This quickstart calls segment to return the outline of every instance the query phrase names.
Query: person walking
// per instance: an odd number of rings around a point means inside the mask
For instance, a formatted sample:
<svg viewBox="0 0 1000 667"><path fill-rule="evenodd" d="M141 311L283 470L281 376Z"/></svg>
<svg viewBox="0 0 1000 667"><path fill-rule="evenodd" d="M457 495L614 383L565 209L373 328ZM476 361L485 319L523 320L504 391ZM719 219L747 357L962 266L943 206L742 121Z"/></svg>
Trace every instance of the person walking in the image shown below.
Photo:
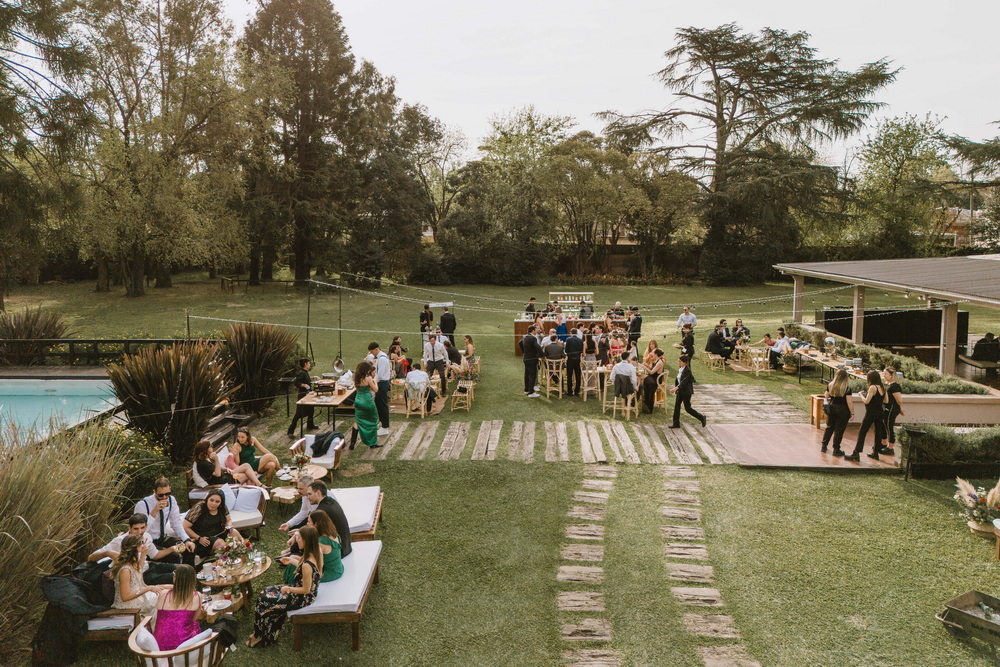
<svg viewBox="0 0 1000 667"><path fill-rule="evenodd" d="M538 361L542 354L542 350L539 342L536 336L538 328L534 325L530 326L526 335L521 339L522 354L522 358L524 365L524 392L527 397L532 398L539 398L537 381L538 365Z"/></svg>
<svg viewBox="0 0 1000 667"><path fill-rule="evenodd" d="M389 395L393 373L392 364L389 358L380 348L379 344L373 341L368 346L369 354L366 360L374 366L377 389L374 398L380 424L377 435L382 436L389 434L390 413L389 406Z"/></svg>
<svg viewBox="0 0 1000 667"><path fill-rule="evenodd" d="M887 402L885 411L886 417L886 428L883 440L878 449L878 453L894 456L895 452L893 446L895 442L895 422L897 417L905 415L902 408L902 393L900 384L896 381L897 375L896 370L892 367L886 367L883 372L883 378L886 383L886 396Z"/></svg>
<svg viewBox="0 0 1000 667"><path fill-rule="evenodd" d="M694 378L690 368L690 357L686 355L681 355L678 360L679 364L674 387L670 390L675 396L673 419L670 428L680 428L680 411L682 404L686 412L701 422L704 428L707 424L707 418L691 407L691 400L693 393Z"/></svg>
<svg viewBox="0 0 1000 667"><path fill-rule="evenodd" d="M868 387L866 392L861 393L862 399L865 404L865 415L862 421L854 450L850 455L844 456L845 460L858 461L869 429L874 425L875 431L875 437L872 450L867 456L877 460L879 459L878 449L884 437L885 421L883 406L886 391L879 371L873 370L867 374Z"/></svg>
<svg viewBox="0 0 1000 667"><path fill-rule="evenodd" d="M839 369L834 378L829 384L825 393L825 398L828 408L827 425L822 438L821 452L826 452L832 436L833 442L833 456L840 457L845 455L841 448L842 439L846 428L853 414L852 408L849 400L849 375L845 369Z"/></svg>

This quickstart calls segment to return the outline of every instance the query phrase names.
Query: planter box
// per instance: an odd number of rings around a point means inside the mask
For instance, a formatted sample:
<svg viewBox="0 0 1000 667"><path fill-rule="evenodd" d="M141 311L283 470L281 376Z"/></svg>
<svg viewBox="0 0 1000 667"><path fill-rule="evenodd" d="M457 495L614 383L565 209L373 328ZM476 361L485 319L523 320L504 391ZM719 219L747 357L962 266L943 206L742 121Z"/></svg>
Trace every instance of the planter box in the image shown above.
<svg viewBox="0 0 1000 667"><path fill-rule="evenodd" d="M1000 393L992 392L988 394L903 394L903 408L905 415L897 418L896 424L919 424L994 425L1000 422ZM826 417L822 409L823 395L812 395L810 403L810 422L818 428L823 428ZM854 413L851 423L860 423L864 417L865 405L859 397L852 395L851 400Z"/></svg>

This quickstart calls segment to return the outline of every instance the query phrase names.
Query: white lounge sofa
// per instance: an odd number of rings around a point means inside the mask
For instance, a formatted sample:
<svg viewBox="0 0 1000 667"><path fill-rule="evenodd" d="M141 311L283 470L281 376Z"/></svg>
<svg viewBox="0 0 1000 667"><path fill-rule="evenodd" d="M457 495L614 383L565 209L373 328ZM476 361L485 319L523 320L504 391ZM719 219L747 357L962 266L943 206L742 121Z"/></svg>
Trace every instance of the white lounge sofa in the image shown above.
<svg viewBox="0 0 1000 667"><path fill-rule="evenodd" d="M369 593L373 584L378 582L378 572L382 541L372 540L352 544L352 552L343 559L344 573L339 579L320 584L315 601L309 606L288 612L294 628L294 651L302 651L302 625L309 624L352 623L352 650L357 651L360 647L360 622Z"/></svg>
<svg viewBox="0 0 1000 667"><path fill-rule="evenodd" d="M380 486L370 486L351 488L339 488L328 491L328 495L336 500L342 507L350 527L352 542L372 540L382 516L382 503L384 495L381 491Z"/></svg>

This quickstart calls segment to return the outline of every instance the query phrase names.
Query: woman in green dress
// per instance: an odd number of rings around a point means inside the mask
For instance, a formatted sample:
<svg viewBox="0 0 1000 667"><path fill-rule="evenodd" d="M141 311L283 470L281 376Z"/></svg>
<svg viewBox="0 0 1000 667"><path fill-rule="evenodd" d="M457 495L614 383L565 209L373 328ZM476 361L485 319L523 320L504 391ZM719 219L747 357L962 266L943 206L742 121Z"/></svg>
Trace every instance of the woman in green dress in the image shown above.
<svg viewBox="0 0 1000 667"><path fill-rule="evenodd" d="M378 415L374 401L374 395L377 391L374 366L369 361L363 361L357 366L354 376L356 389L355 406L356 427L360 433L362 443L370 447L379 447L377 439L377 433L379 425Z"/></svg>
<svg viewBox="0 0 1000 667"><path fill-rule="evenodd" d="M322 510L316 510L311 513L307 520L308 525L314 527L319 535L320 550L322 555L322 572L320 583L332 581L341 577L344 571L344 567L341 557L341 546L335 525L326 512ZM293 584L297 568L301 560L301 555L289 555L281 561L287 563L283 576L284 582L289 585Z"/></svg>
<svg viewBox="0 0 1000 667"><path fill-rule="evenodd" d="M264 484L270 486L272 477L280 467L280 463L276 456L263 446L256 438L252 436L248 429L242 427L237 430L235 445L239 448L239 454L237 464L248 464L258 473L264 476Z"/></svg>

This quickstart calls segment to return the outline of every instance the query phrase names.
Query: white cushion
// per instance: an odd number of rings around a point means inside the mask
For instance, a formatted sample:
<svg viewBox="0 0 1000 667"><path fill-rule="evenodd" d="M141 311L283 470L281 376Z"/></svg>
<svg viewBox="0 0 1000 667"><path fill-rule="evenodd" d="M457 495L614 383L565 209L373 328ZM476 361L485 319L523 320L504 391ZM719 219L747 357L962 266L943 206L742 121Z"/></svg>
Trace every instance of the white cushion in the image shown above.
<svg viewBox="0 0 1000 667"><path fill-rule="evenodd" d="M234 489L229 485L222 485L220 488L224 496L226 508L231 511L235 505L236 501L236 495Z"/></svg>
<svg viewBox="0 0 1000 667"><path fill-rule="evenodd" d="M179 645L178 645L177 649L184 649L199 643L212 636L215 632L211 629L207 629L202 632L190 638Z"/></svg>
<svg viewBox="0 0 1000 667"><path fill-rule="evenodd" d="M334 498L342 507L352 533L363 532L371 530L374 524L380 490L380 486L368 486L370 487L342 488L330 490L327 494Z"/></svg>
<svg viewBox="0 0 1000 667"><path fill-rule="evenodd" d="M352 552L343 559L344 573L341 577L335 580L319 584L317 596L313 603L306 607L286 612L288 616L341 612L352 612L357 611L365 595L368 583L378 563L382 547L382 541L352 542Z"/></svg>
<svg viewBox="0 0 1000 667"><path fill-rule="evenodd" d="M196 487L202 488L208 486L207 482L200 474L197 468L197 465L193 464L192 467L192 480Z"/></svg>
<svg viewBox="0 0 1000 667"><path fill-rule="evenodd" d="M308 446L307 451L311 457L311 464L319 465L329 470L332 468L335 462L337 451L343 447L344 443L344 438L339 438L331 443L325 454L320 457L312 457L312 451L311 442Z"/></svg>
<svg viewBox="0 0 1000 667"><path fill-rule="evenodd" d="M105 616L93 618L89 618L87 622L87 631L95 631L115 629L132 629L135 616L131 614L127 616Z"/></svg>
<svg viewBox="0 0 1000 667"><path fill-rule="evenodd" d="M160 650L156 639L152 633L145 627L141 627L135 634L134 639L137 646L144 651L149 652L156 652Z"/></svg>
<svg viewBox="0 0 1000 667"><path fill-rule="evenodd" d="M236 495L235 503L229 507L230 511L253 512L257 512L263 489L243 487L239 489Z"/></svg>
<svg viewBox="0 0 1000 667"><path fill-rule="evenodd" d="M302 438L297 440L290 446L290 450L295 451L300 450L306 453L311 453L311 446L315 439L315 434L307 434Z"/></svg>
<svg viewBox="0 0 1000 667"><path fill-rule="evenodd" d="M194 488L189 491L189 499L194 500L202 500L207 497L209 490L205 489Z"/></svg>
<svg viewBox="0 0 1000 667"><path fill-rule="evenodd" d="M263 517L261 513L255 509L253 512L235 511L230 511L230 517L232 521L232 526L237 529L258 526L263 523Z"/></svg>

